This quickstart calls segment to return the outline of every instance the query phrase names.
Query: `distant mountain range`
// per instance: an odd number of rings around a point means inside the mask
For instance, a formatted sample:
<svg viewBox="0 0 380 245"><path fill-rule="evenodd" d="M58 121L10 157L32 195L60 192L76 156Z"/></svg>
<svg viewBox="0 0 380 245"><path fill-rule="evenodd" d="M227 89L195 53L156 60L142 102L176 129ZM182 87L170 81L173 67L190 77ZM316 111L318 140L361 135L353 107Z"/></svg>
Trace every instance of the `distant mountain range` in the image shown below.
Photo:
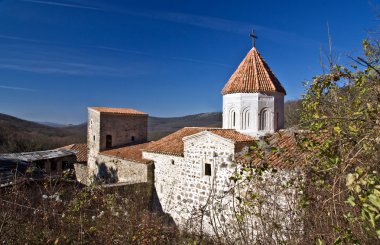
<svg viewBox="0 0 380 245"><path fill-rule="evenodd" d="M78 125L66 125L57 123L45 122L33 122L21 119L15 117L0 113L0 153L5 152L18 152L33 151L51 149L75 143L86 143L87 124L83 123ZM222 127L222 112L211 112L179 117L164 118L162 117L148 117L148 140L156 140L161 138L184 127ZM300 101L289 101L285 103L285 127L297 125L299 121L300 112L296 110L300 107Z"/></svg>
<svg viewBox="0 0 380 245"><path fill-rule="evenodd" d="M57 123L45 122L33 122L21 119L15 117L0 113L0 152L18 152L42 150L50 149L74 143L82 143L86 142L87 124L85 123L77 125L65 125ZM169 134L181 128L189 126L222 127L222 113L216 112L214 113L203 113L189 116L168 118L152 117L148 117L148 136L149 140L156 140Z"/></svg>
<svg viewBox="0 0 380 245"><path fill-rule="evenodd" d="M179 117L166 118L156 117L148 117L148 140L156 140L161 138L184 127L222 127L222 112L212 112L210 113L204 113Z"/></svg>
<svg viewBox="0 0 380 245"><path fill-rule="evenodd" d="M50 122L35 122L37 123L48 126L56 128L60 128L72 126L76 126L72 124L62 124Z"/></svg>

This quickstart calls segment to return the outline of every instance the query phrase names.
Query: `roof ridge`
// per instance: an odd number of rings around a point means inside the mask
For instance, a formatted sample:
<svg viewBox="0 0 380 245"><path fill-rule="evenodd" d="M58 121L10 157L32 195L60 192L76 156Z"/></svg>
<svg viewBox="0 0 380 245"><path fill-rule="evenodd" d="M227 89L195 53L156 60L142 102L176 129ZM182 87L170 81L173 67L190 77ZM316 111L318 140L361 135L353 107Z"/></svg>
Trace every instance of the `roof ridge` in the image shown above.
<svg viewBox="0 0 380 245"><path fill-rule="evenodd" d="M90 109L97 111L101 113L110 113L123 114L140 115L147 115L147 113L131 108L112 107L111 107L87 107Z"/></svg>
<svg viewBox="0 0 380 245"><path fill-rule="evenodd" d="M271 79L271 76L270 74L271 72L274 77L275 75L273 73L273 72L269 66L259 52L257 52L257 54L260 58L259 60L266 69L264 69L264 71L268 79ZM270 83L270 84L274 90L275 88L276 90L274 83Z"/></svg>

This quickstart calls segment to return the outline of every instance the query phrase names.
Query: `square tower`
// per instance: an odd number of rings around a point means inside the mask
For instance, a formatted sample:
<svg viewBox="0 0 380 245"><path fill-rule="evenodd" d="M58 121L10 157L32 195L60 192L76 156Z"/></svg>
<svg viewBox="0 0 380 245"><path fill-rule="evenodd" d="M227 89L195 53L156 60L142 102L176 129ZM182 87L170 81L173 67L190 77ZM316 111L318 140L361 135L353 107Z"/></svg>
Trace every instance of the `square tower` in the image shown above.
<svg viewBox="0 0 380 245"><path fill-rule="evenodd" d="M87 138L88 152L88 163L89 177L92 178L97 174L98 158L99 152L128 145L143 143L147 141L147 132L148 114L133 109L125 108L88 107L88 114Z"/></svg>

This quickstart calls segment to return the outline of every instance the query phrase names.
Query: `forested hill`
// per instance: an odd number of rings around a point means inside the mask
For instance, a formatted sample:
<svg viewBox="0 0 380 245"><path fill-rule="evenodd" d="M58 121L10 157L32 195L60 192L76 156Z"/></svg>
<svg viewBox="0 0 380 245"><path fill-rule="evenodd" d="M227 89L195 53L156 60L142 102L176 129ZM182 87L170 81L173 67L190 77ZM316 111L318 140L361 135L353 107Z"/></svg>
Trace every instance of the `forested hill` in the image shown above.
<svg viewBox="0 0 380 245"><path fill-rule="evenodd" d="M156 140L161 138L184 127L222 127L222 112L212 112L210 113L204 113L179 117L166 118L156 117L149 117L148 122L148 129L149 133L148 136L150 140Z"/></svg>
<svg viewBox="0 0 380 245"><path fill-rule="evenodd" d="M43 150L50 149L74 143L86 141L86 125L82 124L74 126L70 126L61 128L56 128L33 122L24 120L11 116L0 113L0 153L9 152L19 152Z"/></svg>
<svg viewBox="0 0 380 245"><path fill-rule="evenodd" d="M63 126L59 124L49 123L38 123L24 120L11 116L0 113L0 153L9 152L19 152L43 150L55 148L75 143L82 143L86 142L86 123L72 126ZM180 117L169 118L149 117L148 122L148 134L149 140L156 140L169 134L181 128L189 126L221 127L222 121L222 114L218 112L213 113L205 113ZM55 127L48 125L59 125Z"/></svg>

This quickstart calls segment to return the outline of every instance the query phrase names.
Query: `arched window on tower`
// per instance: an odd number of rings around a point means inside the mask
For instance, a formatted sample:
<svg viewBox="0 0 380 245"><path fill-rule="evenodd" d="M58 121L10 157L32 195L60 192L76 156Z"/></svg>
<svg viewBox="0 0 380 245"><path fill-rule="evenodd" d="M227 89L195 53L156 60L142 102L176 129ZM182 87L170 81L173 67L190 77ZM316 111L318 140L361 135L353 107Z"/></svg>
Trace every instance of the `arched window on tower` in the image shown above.
<svg viewBox="0 0 380 245"><path fill-rule="evenodd" d="M261 110L260 115L259 130L268 131L271 129L271 123L270 116L271 118L271 113L270 109L266 108L265 108Z"/></svg>
<svg viewBox="0 0 380 245"><path fill-rule="evenodd" d="M243 110L242 117L242 130L246 130L249 129L250 125L250 117L249 108L247 108Z"/></svg>
<svg viewBox="0 0 380 245"><path fill-rule="evenodd" d="M235 128L236 126L236 112L233 110L231 110L230 113L230 118L229 122L230 128Z"/></svg>

